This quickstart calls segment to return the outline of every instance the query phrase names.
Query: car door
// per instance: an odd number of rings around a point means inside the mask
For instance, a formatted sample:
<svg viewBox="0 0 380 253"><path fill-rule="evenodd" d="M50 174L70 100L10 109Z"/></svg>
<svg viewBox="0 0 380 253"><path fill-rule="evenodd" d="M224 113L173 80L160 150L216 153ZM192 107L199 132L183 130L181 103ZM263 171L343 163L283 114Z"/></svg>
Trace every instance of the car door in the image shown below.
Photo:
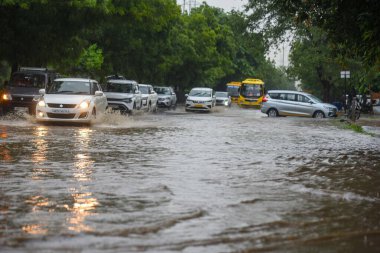
<svg viewBox="0 0 380 253"><path fill-rule="evenodd" d="M308 97L301 94L298 94L297 96L298 108L299 112L304 116L312 116L314 112L314 108L312 102Z"/></svg>
<svg viewBox="0 0 380 253"><path fill-rule="evenodd" d="M95 82L93 82L92 85L93 90L92 94L94 95L94 102L95 106L98 111L104 112L107 106L107 100L105 95L103 92L102 96L95 96L96 91L100 91L102 92L101 88L99 84Z"/></svg>
<svg viewBox="0 0 380 253"><path fill-rule="evenodd" d="M172 103L170 104L175 105L177 103L177 99L176 94L172 88L170 88L171 94L171 101Z"/></svg>

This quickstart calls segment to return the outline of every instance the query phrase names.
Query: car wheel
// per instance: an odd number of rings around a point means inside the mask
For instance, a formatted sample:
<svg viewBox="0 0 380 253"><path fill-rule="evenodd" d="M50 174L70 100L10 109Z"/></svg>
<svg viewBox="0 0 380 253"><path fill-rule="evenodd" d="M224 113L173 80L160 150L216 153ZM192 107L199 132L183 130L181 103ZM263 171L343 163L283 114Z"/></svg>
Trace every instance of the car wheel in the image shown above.
<svg viewBox="0 0 380 253"><path fill-rule="evenodd" d="M277 117L278 115L278 111L276 109L272 108L270 109L269 109L267 113L268 117Z"/></svg>
<svg viewBox="0 0 380 253"><path fill-rule="evenodd" d="M323 112L321 111L317 111L315 112L313 117L316 118L325 118L325 116Z"/></svg>

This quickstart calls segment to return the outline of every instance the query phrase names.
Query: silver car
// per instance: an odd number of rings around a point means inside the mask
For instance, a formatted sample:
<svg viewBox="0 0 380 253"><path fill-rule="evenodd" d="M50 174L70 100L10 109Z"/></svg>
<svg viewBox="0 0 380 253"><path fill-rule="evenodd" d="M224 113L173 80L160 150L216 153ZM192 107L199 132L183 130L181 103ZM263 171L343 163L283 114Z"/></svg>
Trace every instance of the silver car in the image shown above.
<svg viewBox="0 0 380 253"><path fill-rule="evenodd" d="M316 97L310 94L303 92L284 90L272 90L267 93L263 100L261 111L266 114L270 117L285 116L299 116L319 118L332 117L337 117L337 107L333 105L328 103L324 103Z"/></svg>
<svg viewBox="0 0 380 253"><path fill-rule="evenodd" d="M158 96L158 100L157 105L160 107L171 108L175 109L176 107L177 102L177 98L176 94L172 88L170 87L163 87L157 86L155 87L154 88L155 93L156 92Z"/></svg>
<svg viewBox="0 0 380 253"><path fill-rule="evenodd" d="M216 99L216 103L217 107L219 105L230 107L231 105L231 96L229 96L228 92L215 91L217 92L215 93Z"/></svg>
<svg viewBox="0 0 380 253"><path fill-rule="evenodd" d="M110 79L112 80L108 80L105 89L105 93L108 102L108 106L114 110L118 110L123 113L132 113L136 110L140 110L142 107L142 96L137 82L132 80Z"/></svg>

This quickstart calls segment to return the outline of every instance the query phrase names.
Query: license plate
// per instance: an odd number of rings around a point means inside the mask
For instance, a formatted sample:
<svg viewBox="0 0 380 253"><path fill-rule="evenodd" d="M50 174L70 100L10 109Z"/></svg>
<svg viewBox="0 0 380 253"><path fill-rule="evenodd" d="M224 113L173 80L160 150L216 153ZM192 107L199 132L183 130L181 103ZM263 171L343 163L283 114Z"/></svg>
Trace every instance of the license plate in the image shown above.
<svg viewBox="0 0 380 253"><path fill-rule="evenodd" d="M28 108L26 107L14 107L15 112L16 111L27 112L28 110Z"/></svg>
<svg viewBox="0 0 380 253"><path fill-rule="evenodd" d="M194 107L203 107L203 105L201 104L195 104Z"/></svg>
<svg viewBox="0 0 380 253"><path fill-rule="evenodd" d="M67 109L52 109L52 112L55 113L69 113L71 112Z"/></svg>

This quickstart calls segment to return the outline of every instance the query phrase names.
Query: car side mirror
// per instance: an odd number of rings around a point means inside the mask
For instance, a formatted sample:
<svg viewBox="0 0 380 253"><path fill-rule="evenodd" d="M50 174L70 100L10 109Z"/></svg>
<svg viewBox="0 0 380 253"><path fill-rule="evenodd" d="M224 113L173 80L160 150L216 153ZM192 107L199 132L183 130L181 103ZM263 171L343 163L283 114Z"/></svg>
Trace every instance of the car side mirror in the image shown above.
<svg viewBox="0 0 380 253"><path fill-rule="evenodd" d="M103 96L104 93L101 91L95 91L95 96Z"/></svg>
<svg viewBox="0 0 380 253"><path fill-rule="evenodd" d="M40 95L44 95L46 93L45 89L40 89L39 92Z"/></svg>
<svg viewBox="0 0 380 253"><path fill-rule="evenodd" d="M190 95L186 94L185 93L185 97L188 97Z"/></svg>

